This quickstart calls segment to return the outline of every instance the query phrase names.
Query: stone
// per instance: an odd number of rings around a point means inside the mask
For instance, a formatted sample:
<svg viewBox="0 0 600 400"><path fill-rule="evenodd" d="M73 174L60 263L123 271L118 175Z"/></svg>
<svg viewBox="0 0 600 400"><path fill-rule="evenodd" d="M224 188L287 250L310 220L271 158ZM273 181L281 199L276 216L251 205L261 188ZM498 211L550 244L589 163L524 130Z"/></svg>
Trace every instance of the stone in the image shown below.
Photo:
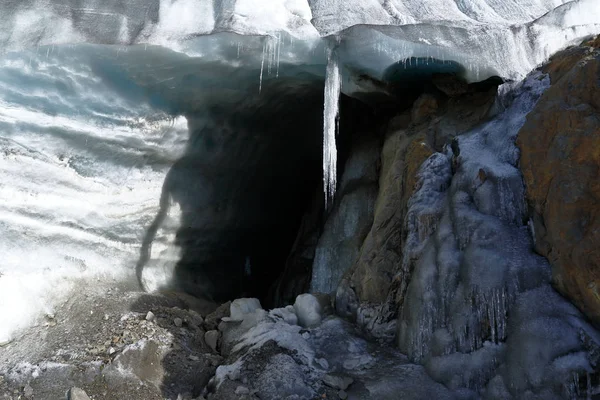
<svg viewBox="0 0 600 400"><path fill-rule="evenodd" d="M23 392L25 398L29 399L33 398L34 392L33 388L28 384L24 387Z"/></svg>
<svg viewBox="0 0 600 400"><path fill-rule="evenodd" d="M206 316L204 320L204 326L206 330L216 330L222 318L230 316L230 310L231 302L227 302L222 304L214 311Z"/></svg>
<svg viewBox="0 0 600 400"><path fill-rule="evenodd" d="M259 300L255 298L240 298L233 301L230 306L230 318L233 320L243 320L245 315L254 313L257 310L263 309Z"/></svg>
<svg viewBox="0 0 600 400"><path fill-rule="evenodd" d="M345 390L354 382L354 379L350 377L333 374L326 374L323 378L323 382L328 386L334 388L334 389Z"/></svg>
<svg viewBox="0 0 600 400"><path fill-rule="evenodd" d="M318 241L313 262L311 284L309 292L313 293L334 294L347 270L351 268L358 258L361 246L372 225L378 187L378 167L381 149L381 141L379 137L366 136L353 142L350 155L345 164L340 182L338 186L336 199Z"/></svg>
<svg viewBox="0 0 600 400"><path fill-rule="evenodd" d="M246 395L250 393L250 391L247 387L243 386L238 386L235 390L235 394L238 395Z"/></svg>
<svg viewBox="0 0 600 400"><path fill-rule="evenodd" d="M526 187L526 195L532 214L536 251L547 258L552 266L552 281L554 286L596 324L600 326L600 81L600 51L592 47L582 47L558 53L544 69L551 75L551 87L547 89L529 115L518 136L517 143L521 152L520 164Z"/></svg>
<svg viewBox="0 0 600 400"><path fill-rule="evenodd" d="M324 358L317 358L316 360L315 358L315 362L325 370L327 370L329 369L329 365L328 361Z"/></svg>
<svg viewBox="0 0 600 400"><path fill-rule="evenodd" d="M411 117L413 123L418 124L424 122L434 115L438 109L438 105L439 106L437 97L432 94L424 93L416 100L411 111Z"/></svg>
<svg viewBox="0 0 600 400"><path fill-rule="evenodd" d="M145 320L149 322L153 322L155 319L155 315L152 311L148 311L146 315Z"/></svg>
<svg viewBox="0 0 600 400"><path fill-rule="evenodd" d="M87 394L84 390L77 387L72 387L68 392L67 400L90 400L89 396Z"/></svg>
<svg viewBox="0 0 600 400"><path fill-rule="evenodd" d="M176 327L181 327L183 323L183 320L180 318L174 318L173 322Z"/></svg>
<svg viewBox="0 0 600 400"><path fill-rule="evenodd" d="M321 323L322 317L322 307L317 297L312 294L302 294L297 296L294 307L300 326L310 328L317 326Z"/></svg>
<svg viewBox="0 0 600 400"><path fill-rule="evenodd" d="M212 331L207 331L204 336L205 343L215 352L217 352L218 341L219 339L220 334L218 330L210 330Z"/></svg>
<svg viewBox="0 0 600 400"><path fill-rule="evenodd" d="M338 392L338 396L340 400L341 399L344 400L348 398L348 394L343 390L341 390Z"/></svg>

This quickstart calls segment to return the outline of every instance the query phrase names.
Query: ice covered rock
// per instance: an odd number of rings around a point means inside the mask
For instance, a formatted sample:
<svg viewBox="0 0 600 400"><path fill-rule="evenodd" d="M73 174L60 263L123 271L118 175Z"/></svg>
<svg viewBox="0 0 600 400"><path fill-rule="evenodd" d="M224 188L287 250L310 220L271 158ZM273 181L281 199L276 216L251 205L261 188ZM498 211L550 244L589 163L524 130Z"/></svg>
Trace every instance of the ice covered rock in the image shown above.
<svg viewBox="0 0 600 400"><path fill-rule="evenodd" d="M314 294L304 294L297 296L294 306L295 311L298 318L298 322L301 326L310 328L318 325L321 323L323 316L323 307L320 300Z"/></svg>
<svg viewBox="0 0 600 400"><path fill-rule="evenodd" d="M350 377L331 374L328 374L323 377L323 382L327 385L334 388L341 390L346 390L355 380Z"/></svg>
<svg viewBox="0 0 600 400"><path fill-rule="evenodd" d="M591 348L582 337L597 337L598 333L585 322L582 315L556 293L550 286L550 267L546 260L533 252L531 238L525 222L524 185L517 167L519 154L514 142L527 117L549 85L549 77L537 71L522 82L508 87L513 94L504 110L492 120L457 138L459 151L446 147L444 152L432 155L419 171L421 182L409 203L408 234L404 250L405 262L415 262L400 312L398 336L400 347L414 360L424 361L432 377L455 389L466 387L478 391L489 385L490 398L503 392L496 376L501 375L508 391L517 398L528 392L544 389L544 396L570 396L570 376L589 373ZM436 215L432 226L430 220L424 216ZM543 331L544 341L537 336Z"/></svg>
<svg viewBox="0 0 600 400"><path fill-rule="evenodd" d="M240 299L236 299L231 303L230 308L230 319L238 321L243 320L246 315L254 313L257 310L263 310L259 300L255 298L242 298Z"/></svg>
<svg viewBox="0 0 600 400"><path fill-rule="evenodd" d="M296 314L295 308L292 306L287 306L284 308L279 308L271 310L269 313L271 316L282 319L282 320L291 325L298 325L298 318Z"/></svg>
<svg viewBox="0 0 600 400"><path fill-rule="evenodd" d="M362 244L371 226L375 204L378 177L376 169L380 151L379 139L368 137L365 132L366 139L357 140L350 157L346 162L338 190L339 195L328 218L316 248L314 260L312 268L311 291L331 294L335 292L345 272L352 267L357 258Z"/></svg>

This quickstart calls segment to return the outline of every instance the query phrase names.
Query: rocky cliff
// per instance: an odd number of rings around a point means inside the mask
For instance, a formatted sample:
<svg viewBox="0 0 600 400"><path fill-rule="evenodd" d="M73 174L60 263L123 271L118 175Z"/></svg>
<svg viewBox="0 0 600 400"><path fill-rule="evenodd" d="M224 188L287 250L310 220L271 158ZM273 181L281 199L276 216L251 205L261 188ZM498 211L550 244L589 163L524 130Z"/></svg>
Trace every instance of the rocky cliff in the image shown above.
<svg viewBox="0 0 600 400"><path fill-rule="evenodd" d="M549 260L552 266L554 286L580 308L595 324L600 324L600 79L600 37L582 45L565 50L553 57L543 70L550 75L551 85L528 116L527 121L519 133L518 144L521 151L521 165L527 189L527 199L530 204L537 251Z"/></svg>

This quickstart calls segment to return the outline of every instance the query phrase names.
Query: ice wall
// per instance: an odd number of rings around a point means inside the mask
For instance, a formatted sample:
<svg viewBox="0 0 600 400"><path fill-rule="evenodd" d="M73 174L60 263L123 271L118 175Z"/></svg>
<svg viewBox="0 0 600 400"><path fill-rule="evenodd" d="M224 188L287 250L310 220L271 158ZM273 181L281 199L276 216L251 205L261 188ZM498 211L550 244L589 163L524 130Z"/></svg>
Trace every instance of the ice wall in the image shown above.
<svg viewBox="0 0 600 400"><path fill-rule="evenodd" d="M337 34L345 44L340 51L340 61L376 78L389 66L413 57L429 57L456 61L465 66L469 80L482 80L493 74L513 79L521 79L533 68L558 50L587 35L600 32L600 3L594 0L508 0L409 0L352 0L348 2L316 0L278 0L266 2L255 0L227 0L216 2L205 0L161 0L120 2L112 1L99 3L91 0L31 0L23 2L3 2L0 6L0 51L15 50L50 44L94 43L115 44L157 44L189 54L195 54L196 42L209 33L229 32L246 36L266 36L282 38L283 50L293 48L292 43L302 43L311 47L323 37Z"/></svg>
<svg viewBox="0 0 600 400"><path fill-rule="evenodd" d="M419 189L410 200L407 218L408 237L404 251L403 275L411 277L400 313L398 334L400 347L412 360L424 362L431 376L452 388L469 387L492 398L514 395L544 387L547 392L538 399L550 394L571 396L573 375L592 373L595 362L586 351L586 336L598 346L600 337L579 312L550 288L550 267L547 261L534 253L531 235L527 227L523 182L518 166L518 150L514 142L526 116L549 84L548 77L535 72L520 84L502 90L505 94L499 103L511 100L510 106L490 122L462 136L442 153L435 153L424 163L419 172Z"/></svg>
<svg viewBox="0 0 600 400"><path fill-rule="evenodd" d="M137 98L124 98L93 71L89 62L91 49L81 48L48 47L37 50L10 54L0 58L0 215L0 246L3 256L0 266L0 342L10 339L15 330L26 326L41 313L50 315L56 312L54 308L69 291L89 279L100 277L119 280L132 275L143 233L156 211L165 175L170 165L184 149L187 136L187 121L182 117L174 119ZM155 250L162 251L159 240Z"/></svg>

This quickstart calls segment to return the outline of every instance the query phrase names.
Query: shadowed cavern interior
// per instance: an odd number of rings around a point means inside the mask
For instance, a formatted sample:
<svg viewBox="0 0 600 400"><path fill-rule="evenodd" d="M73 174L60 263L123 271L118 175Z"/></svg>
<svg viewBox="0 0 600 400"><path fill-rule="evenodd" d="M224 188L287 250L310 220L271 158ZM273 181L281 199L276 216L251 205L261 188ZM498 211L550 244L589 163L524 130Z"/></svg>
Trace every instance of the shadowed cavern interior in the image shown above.
<svg viewBox="0 0 600 400"><path fill-rule="evenodd" d="M311 257L300 256L297 248L290 254L296 240L307 229L319 233L325 217L322 175L324 79L319 67L280 64L279 75L256 79L260 71L236 67L208 65L201 68L187 61L165 69L171 75L175 70L178 81L165 86L160 78L161 70L154 71L150 78L136 77L154 104L163 105L167 112L184 114L188 120L189 137L184 155L174 163L164 182L160 204L160 211L146 232L137 268L138 278L149 259L149 249L172 204L177 204L182 212L174 244L181 250L169 287L218 302L244 297L257 297L267 306L283 304L309 289L311 272ZM406 77L398 72L384 83L371 80L366 87L373 86L373 91L340 98L340 115L337 141L339 178L341 174L352 144L369 136L382 136L382 122L410 106L422 91L435 90L431 83L432 76L439 72L435 65L416 73L422 66L416 60L405 67ZM364 88L366 76L353 77ZM209 84L216 77L228 86ZM310 215L310 227L306 226L306 214ZM305 257L299 264L293 257Z"/></svg>
<svg viewBox="0 0 600 400"><path fill-rule="evenodd" d="M190 136L184 155L175 162L166 177L161 198L161 209L146 234L138 268L139 274L149 258L148 250L171 204L177 204L181 211L180 226L176 235L176 245L182 250L170 286L194 295L216 301L224 301L244 296L256 297L268 305L274 300L269 294L282 272L304 215L313 203L313 198L323 198L322 172L323 81L309 74L263 81L259 94L258 82L252 82L242 96L234 96L199 110L186 110ZM355 131L374 130L373 109L364 103L343 95L340 106L346 111L339 122L341 134L338 138L339 164L341 168ZM323 202L317 204L319 214L323 213Z"/></svg>

